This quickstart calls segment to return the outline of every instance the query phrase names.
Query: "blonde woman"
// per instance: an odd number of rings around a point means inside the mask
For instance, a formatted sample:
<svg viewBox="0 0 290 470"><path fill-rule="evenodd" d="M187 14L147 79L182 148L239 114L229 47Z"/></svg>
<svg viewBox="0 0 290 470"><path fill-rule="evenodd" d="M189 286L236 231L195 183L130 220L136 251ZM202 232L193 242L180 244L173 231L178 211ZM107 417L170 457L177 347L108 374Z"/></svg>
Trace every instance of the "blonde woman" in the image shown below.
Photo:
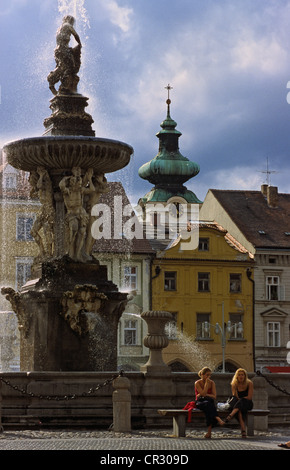
<svg viewBox="0 0 290 470"><path fill-rule="evenodd" d="M208 367L204 367L198 374L200 378L195 383L196 408L202 410L205 414L208 430L204 437L207 438L211 438L211 433L212 427L218 424L223 425L224 423L218 415L215 403L216 395L216 387L214 381L210 379L211 375L211 371Z"/></svg>
<svg viewBox="0 0 290 470"><path fill-rule="evenodd" d="M246 428L245 423L247 412L253 408L253 383L248 377L247 373L244 369L240 368L236 371L231 383L232 391L232 396L236 398L237 400L233 407L231 412L225 420L225 423L229 422L234 416L238 419L241 427L242 437L246 438Z"/></svg>

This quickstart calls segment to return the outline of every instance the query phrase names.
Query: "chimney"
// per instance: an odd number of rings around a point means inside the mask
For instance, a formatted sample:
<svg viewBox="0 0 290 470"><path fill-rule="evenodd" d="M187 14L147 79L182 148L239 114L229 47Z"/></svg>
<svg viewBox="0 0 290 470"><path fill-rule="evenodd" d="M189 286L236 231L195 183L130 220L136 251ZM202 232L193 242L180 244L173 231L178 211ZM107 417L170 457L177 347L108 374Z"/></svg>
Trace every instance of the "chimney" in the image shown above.
<svg viewBox="0 0 290 470"><path fill-rule="evenodd" d="M276 208L278 205L278 187L272 186L268 186L267 189L267 200L269 207L274 208Z"/></svg>
<svg viewBox="0 0 290 470"><path fill-rule="evenodd" d="M268 185L266 184L262 184L261 187L261 191L263 195L263 196L267 197L267 191Z"/></svg>

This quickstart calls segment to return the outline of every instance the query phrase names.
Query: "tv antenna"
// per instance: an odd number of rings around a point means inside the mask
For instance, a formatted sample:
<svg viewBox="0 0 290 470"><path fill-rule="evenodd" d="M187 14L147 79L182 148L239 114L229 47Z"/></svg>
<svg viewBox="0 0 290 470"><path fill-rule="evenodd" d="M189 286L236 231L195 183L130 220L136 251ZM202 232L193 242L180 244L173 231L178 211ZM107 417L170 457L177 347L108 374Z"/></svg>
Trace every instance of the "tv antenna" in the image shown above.
<svg viewBox="0 0 290 470"><path fill-rule="evenodd" d="M279 173L277 171L273 170L269 170L269 160L267 156L266 169L267 170L262 170L259 172L267 174L266 175L266 182L269 187L271 185L270 180L270 175L275 173Z"/></svg>

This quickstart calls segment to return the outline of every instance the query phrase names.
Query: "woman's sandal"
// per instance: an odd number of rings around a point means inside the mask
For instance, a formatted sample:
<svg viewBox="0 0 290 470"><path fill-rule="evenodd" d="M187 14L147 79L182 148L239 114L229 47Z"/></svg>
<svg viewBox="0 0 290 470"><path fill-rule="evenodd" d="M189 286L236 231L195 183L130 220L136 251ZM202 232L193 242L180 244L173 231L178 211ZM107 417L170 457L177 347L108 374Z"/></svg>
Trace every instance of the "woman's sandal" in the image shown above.
<svg viewBox="0 0 290 470"><path fill-rule="evenodd" d="M289 446L286 444L280 443L282 444L278 444L278 447L284 448L290 450L290 446Z"/></svg>
<svg viewBox="0 0 290 470"><path fill-rule="evenodd" d="M230 415L229 415L225 418L224 423L226 424L234 417Z"/></svg>

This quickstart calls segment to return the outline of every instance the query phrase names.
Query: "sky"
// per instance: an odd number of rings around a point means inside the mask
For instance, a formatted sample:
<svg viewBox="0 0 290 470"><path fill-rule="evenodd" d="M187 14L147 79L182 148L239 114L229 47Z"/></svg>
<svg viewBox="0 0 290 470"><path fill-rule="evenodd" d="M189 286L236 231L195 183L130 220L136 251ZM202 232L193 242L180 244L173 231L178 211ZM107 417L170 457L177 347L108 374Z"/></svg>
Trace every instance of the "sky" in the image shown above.
<svg viewBox="0 0 290 470"><path fill-rule="evenodd" d="M49 106L52 95L48 88L47 75L55 68L54 53L56 31L66 13L76 17L76 29L82 40L82 62L78 91L89 98L88 112L93 116L96 136L128 142L135 150L130 163L125 169L107 176L109 181L121 181L131 201L136 204L153 186L138 176L138 168L158 154L158 140L156 135L166 115L167 84L171 85L171 116L177 123L177 129L182 133L179 142L181 154L200 165L200 173L185 184L203 201L209 189L259 190L261 185L267 182L278 187L280 192L290 192L290 0L32 0L0 0L0 84L1 88L0 115L0 148L9 141L42 135L44 131L43 120L51 114ZM267 159L271 173L267 175Z"/></svg>

